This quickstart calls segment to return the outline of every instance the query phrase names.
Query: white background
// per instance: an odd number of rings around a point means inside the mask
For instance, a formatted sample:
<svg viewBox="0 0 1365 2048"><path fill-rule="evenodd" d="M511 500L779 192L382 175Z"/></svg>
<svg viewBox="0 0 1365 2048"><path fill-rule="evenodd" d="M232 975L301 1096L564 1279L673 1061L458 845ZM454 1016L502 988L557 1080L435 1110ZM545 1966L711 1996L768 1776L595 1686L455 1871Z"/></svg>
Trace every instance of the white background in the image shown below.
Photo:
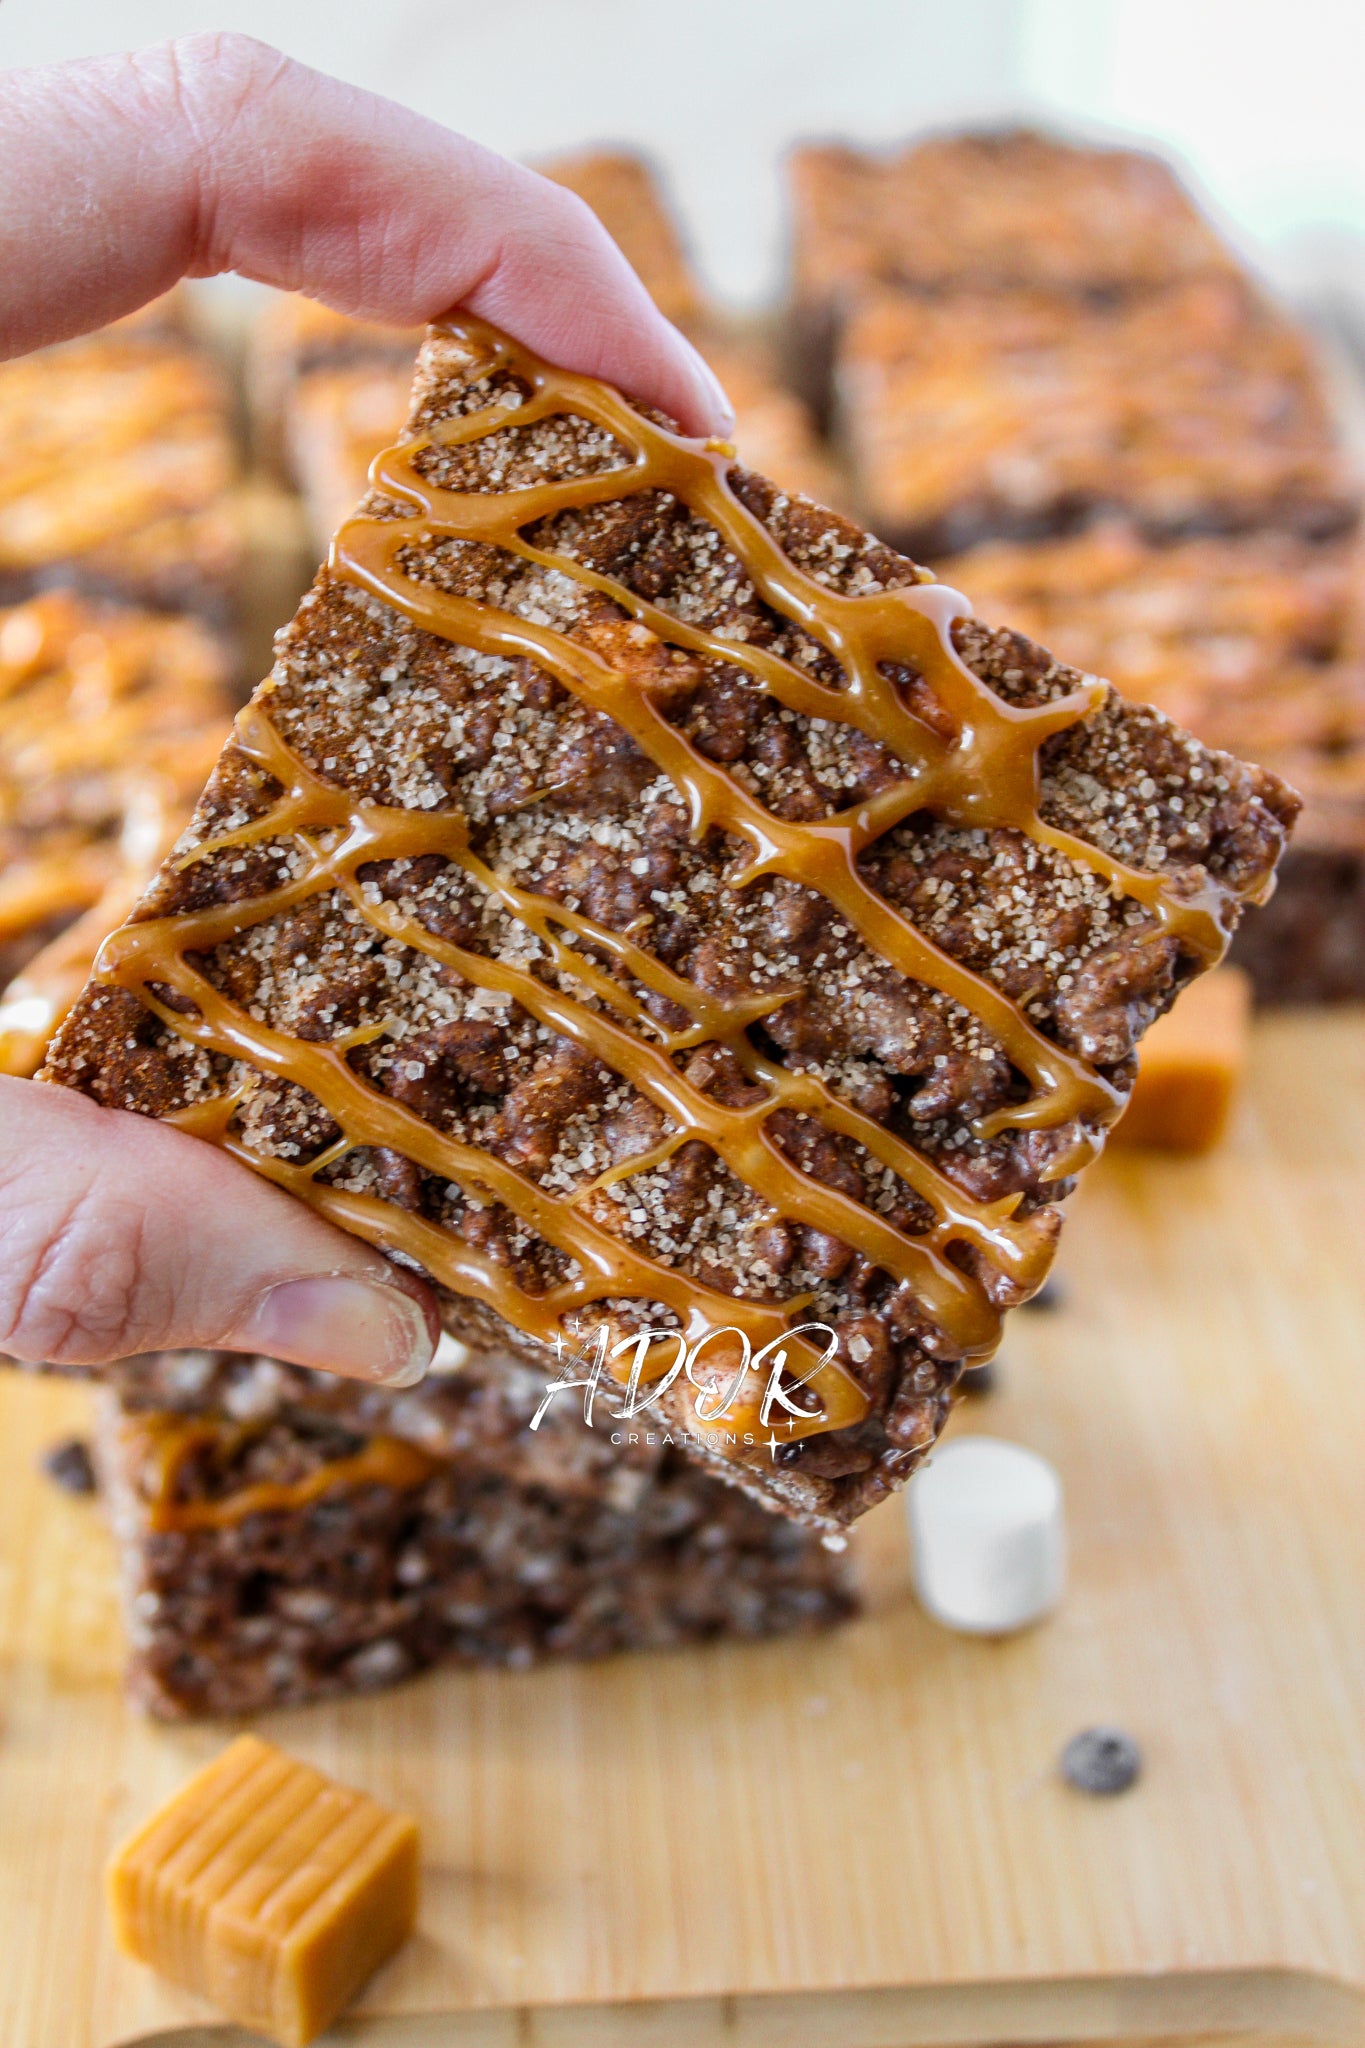
<svg viewBox="0 0 1365 2048"><path fill-rule="evenodd" d="M510 153L532 156L602 138L642 144L666 169L706 273L726 297L757 302L774 288L781 265L780 153L792 138L815 133L880 141L964 117L1034 112L1099 132L1137 129L1180 156L1229 228L1290 282L1326 272L1365 272L1365 0L216 0L0 0L0 65L48 63L206 27L245 29L329 71L397 97Z"/></svg>

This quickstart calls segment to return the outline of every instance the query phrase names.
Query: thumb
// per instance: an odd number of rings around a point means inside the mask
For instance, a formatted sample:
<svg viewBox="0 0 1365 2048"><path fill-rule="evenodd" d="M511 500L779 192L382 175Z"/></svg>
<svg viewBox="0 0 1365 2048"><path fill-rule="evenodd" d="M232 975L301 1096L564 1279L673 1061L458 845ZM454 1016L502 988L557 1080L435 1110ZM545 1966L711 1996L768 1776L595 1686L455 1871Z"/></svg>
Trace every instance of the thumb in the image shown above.
<svg viewBox="0 0 1365 2048"><path fill-rule="evenodd" d="M0 1077L0 1351L27 1362L93 1366L141 1351L202 1347L266 1353L290 1362L399 1387L415 1383L430 1363L438 1329L433 1297L425 1286L204 1141L140 1116L103 1107L58 1087Z"/></svg>

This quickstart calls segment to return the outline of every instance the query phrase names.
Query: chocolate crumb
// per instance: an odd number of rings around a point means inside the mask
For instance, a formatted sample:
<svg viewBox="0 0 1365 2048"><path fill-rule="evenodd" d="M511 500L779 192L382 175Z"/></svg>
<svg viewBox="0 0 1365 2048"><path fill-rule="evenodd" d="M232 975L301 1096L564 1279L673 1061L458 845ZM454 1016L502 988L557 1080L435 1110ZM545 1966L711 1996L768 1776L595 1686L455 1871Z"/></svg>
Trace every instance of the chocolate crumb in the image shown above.
<svg viewBox="0 0 1365 2048"><path fill-rule="evenodd" d="M69 1494L84 1496L93 1495L98 1489L97 1477L89 1446L83 1438L73 1437L61 1441L49 1448L41 1458L41 1468L52 1481Z"/></svg>

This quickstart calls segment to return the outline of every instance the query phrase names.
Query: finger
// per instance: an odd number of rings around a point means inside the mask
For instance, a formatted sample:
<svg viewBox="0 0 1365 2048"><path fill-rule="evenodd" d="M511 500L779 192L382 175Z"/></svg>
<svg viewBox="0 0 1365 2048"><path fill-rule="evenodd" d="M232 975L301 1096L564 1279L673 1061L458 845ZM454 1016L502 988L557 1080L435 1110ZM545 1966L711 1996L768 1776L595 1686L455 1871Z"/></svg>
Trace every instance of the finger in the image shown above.
<svg viewBox="0 0 1365 2048"><path fill-rule="evenodd" d="M608 379L697 432L725 433L733 417L713 373L660 313L596 217L575 196L409 110L299 65L248 37L207 33L140 52L7 76L0 124L0 354L13 354L96 326L137 308L184 276L232 270L273 285L305 291L344 312L372 320L417 324L464 305L563 365Z"/></svg>
<svg viewBox="0 0 1365 2048"><path fill-rule="evenodd" d="M107 1108L57 1087L0 1077L0 1351L25 1361L91 1366L142 1351L203 1347L265 1353L287 1361L399 1387L416 1383L429 1364L439 1329L430 1290L209 1144L149 1119Z"/></svg>

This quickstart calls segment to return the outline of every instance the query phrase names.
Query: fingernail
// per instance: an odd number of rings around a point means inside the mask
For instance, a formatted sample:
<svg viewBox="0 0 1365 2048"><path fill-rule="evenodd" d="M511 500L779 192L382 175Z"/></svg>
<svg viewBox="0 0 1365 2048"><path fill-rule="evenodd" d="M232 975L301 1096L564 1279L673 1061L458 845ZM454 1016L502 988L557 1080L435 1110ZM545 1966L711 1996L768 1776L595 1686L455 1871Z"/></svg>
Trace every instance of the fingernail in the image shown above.
<svg viewBox="0 0 1365 2048"><path fill-rule="evenodd" d="M728 438L735 425L735 412L727 393L713 369L694 345L682 337L691 358L696 378L706 396L706 409L714 424L713 431L721 438Z"/></svg>
<svg viewBox="0 0 1365 2048"><path fill-rule="evenodd" d="M396 1285L341 1275L318 1275L277 1284L260 1297L232 1338L237 1347L397 1388L413 1386L423 1378L433 1355L434 1339L421 1303Z"/></svg>

